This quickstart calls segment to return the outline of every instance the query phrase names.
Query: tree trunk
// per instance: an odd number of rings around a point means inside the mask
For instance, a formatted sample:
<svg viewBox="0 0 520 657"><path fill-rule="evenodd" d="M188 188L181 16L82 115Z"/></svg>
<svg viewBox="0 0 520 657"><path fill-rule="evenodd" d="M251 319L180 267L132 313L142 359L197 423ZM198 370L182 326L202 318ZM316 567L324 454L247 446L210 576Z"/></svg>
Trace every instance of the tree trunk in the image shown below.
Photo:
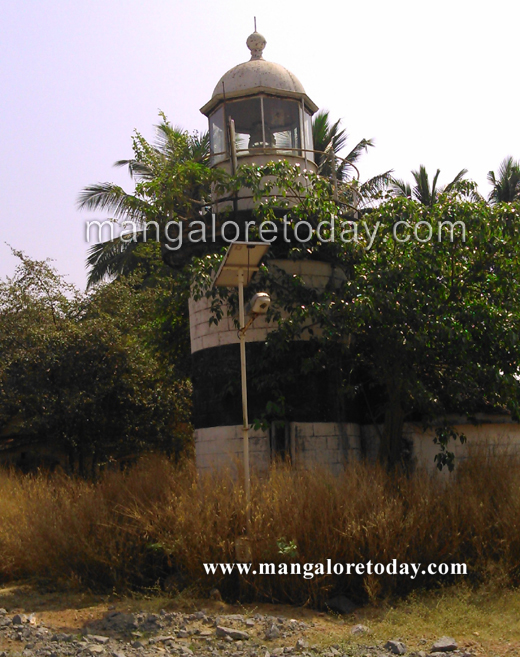
<svg viewBox="0 0 520 657"><path fill-rule="evenodd" d="M396 381L389 381L386 386L387 390L387 402L385 410L385 417L379 452L379 459L385 466L392 469L401 464L402 462L404 444L403 439L404 413L402 406L402 396L401 387Z"/></svg>

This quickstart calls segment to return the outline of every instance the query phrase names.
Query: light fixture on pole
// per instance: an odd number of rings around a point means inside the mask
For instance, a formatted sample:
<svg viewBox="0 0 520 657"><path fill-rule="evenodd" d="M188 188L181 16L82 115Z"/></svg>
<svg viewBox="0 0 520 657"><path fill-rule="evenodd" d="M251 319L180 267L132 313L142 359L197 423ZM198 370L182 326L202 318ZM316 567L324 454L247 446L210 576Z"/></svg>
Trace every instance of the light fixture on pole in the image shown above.
<svg viewBox="0 0 520 657"><path fill-rule="evenodd" d="M250 473L249 450L249 427L247 401L247 383L245 333L248 327L245 323L244 287L249 284L256 271L258 271L260 262L269 249L269 244L249 242L233 242L229 248L221 264L213 283L216 287L237 287L239 302L239 326L241 373L243 431L243 448L244 482L246 501L246 529L248 537L250 533ZM256 298L253 310L254 315L266 313L270 303L269 296L260 294Z"/></svg>

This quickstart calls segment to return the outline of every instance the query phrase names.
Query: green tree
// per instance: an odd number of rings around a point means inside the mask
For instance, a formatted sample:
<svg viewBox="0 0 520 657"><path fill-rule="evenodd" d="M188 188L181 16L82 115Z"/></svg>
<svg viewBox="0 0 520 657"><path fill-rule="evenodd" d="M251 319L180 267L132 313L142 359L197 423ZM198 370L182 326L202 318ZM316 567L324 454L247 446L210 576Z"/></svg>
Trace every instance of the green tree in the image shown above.
<svg viewBox="0 0 520 657"><path fill-rule="evenodd" d="M109 182L90 185L81 192L78 203L80 209L109 211L112 219L122 230L129 231L128 235L97 244L91 247L87 260L89 271L88 285L134 271L142 262L140 255L143 242L156 241L162 243L162 257L177 268L182 267L184 251L173 252L164 247L165 228L168 222L176 220L187 221L201 217L200 213L210 202L211 186L223 179L222 171L209 168L209 134L191 134L174 126L161 114L162 121L156 126L156 141L151 145L137 132L133 139L134 158L117 161L114 166L126 166L135 185L134 193L127 192L119 186Z"/></svg>
<svg viewBox="0 0 520 657"><path fill-rule="evenodd" d="M30 437L36 442L53 446L57 451L68 454L70 466L85 474L87 466L94 468L109 458L153 448L179 452L186 444L190 407L190 386L161 355L154 345L155 323L164 294L160 288L143 288L138 275L99 289L92 295L83 295L63 280L47 262L35 262L18 252L21 262L13 278L0 283L0 426L15 428L14 435Z"/></svg>
<svg viewBox="0 0 520 657"><path fill-rule="evenodd" d="M520 205L490 207L487 203L466 200L473 186L465 182L465 194L440 196L435 204L427 205L398 196L362 216L368 231L375 236L370 249L363 224L355 233L355 220L346 208L337 207L329 182L309 173L305 185L298 181L299 170L283 162L260 168L243 168L242 183L257 197L265 196L267 176L280 192L257 207L258 218L278 222L281 211L292 225L303 218L316 227L320 221L334 221L335 241L327 242L315 235L309 243L293 243L288 257L316 259L332 263L335 273L330 285L321 291L308 287L302 279L265 269L255 285L271 291L274 301L270 312L279 329L270 333L263 361L266 385L276 387L285 376L298 381L297 367L316 372L326 370L337 373L337 394L369 400L371 422L380 426L380 459L392 467L404 459L403 422L408 418L421 418L425 426L454 412L471 416L485 409L506 407L517 417L520 398L520 339L520 256L517 249ZM287 341L297 339L314 345L304 360L286 369L279 367ZM292 206L283 200L284 188L300 191L299 202Z"/></svg>
<svg viewBox="0 0 520 657"><path fill-rule="evenodd" d="M499 203L503 202L508 203L520 200L520 162L513 159L513 157L509 156L503 160L496 176L494 171L489 171L487 177L488 181L493 187L488 198L491 203Z"/></svg>
<svg viewBox="0 0 520 657"><path fill-rule="evenodd" d="M432 207L438 201L441 194L445 193L449 193L454 190L457 184L462 181L467 173L467 169L462 169L454 178L451 182L446 185L441 187L437 187L438 178L441 170L437 170L430 185L429 175L424 165L420 165L419 170L412 172L416 185L412 188L410 184L400 179L391 178L390 189L395 196L402 196L415 199L421 204Z"/></svg>

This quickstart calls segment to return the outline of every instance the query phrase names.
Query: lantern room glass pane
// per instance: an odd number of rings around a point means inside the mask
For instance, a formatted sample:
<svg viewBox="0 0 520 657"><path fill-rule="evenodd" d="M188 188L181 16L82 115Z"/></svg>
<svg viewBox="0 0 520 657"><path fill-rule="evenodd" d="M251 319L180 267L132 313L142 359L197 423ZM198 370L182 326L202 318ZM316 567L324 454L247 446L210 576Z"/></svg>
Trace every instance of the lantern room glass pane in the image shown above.
<svg viewBox="0 0 520 657"><path fill-rule="evenodd" d="M226 159L227 155L224 120L224 111L222 107L211 115L210 120L210 142L211 164L212 165L216 164Z"/></svg>
<svg viewBox="0 0 520 657"><path fill-rule="evenodd" d="M273 98L263 97L266 147L278 150L286 151L288 155L301 155L302 139L300 121L299 103L295 101L278 98Z"/></svg>
<svg viewBox="0 0 520 657"><path fill-rule="evenodd" d="M314 147L313 143L312 124L312 117L306 110L304 113L304 119L305 141L307 153L307 159L315 163L315 159L313 151Z"/></svg>
<svg viewBox="0 0 520 657"><path fill-rule="evenodd" d="M235 127L237 155L239 155L252 149L263 147L263 136L261 106L261 101L259 97L255 98L226 103L226 109L228 117L234 120Z"/></svg>

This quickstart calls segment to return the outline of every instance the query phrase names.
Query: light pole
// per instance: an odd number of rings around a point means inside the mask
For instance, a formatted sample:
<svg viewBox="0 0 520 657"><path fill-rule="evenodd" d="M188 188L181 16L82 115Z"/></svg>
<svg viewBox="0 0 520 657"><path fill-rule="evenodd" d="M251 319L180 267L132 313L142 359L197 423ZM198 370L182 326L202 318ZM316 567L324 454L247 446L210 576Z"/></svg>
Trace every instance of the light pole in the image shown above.
<svg viewBox="0 0 520 657"><path fill-rule="evenodd" d="M221 264L213 283L216 287L237 287L239 303L239 329L241 376L242 411L243 421L242 431L243 435L243 451L244 483L246 502L246 531L248 538L250 534L250 505L251 501L250 484L249 429L247 394L247 379L245 333L247 329L245 322L244 287L248 285L256 271L258 271L260 262L269 249L269 244L248 242L233 242L229 248ZM269 305L269 298L265 294L264 302L257 300L256 315L266 312Z"/></svg>

